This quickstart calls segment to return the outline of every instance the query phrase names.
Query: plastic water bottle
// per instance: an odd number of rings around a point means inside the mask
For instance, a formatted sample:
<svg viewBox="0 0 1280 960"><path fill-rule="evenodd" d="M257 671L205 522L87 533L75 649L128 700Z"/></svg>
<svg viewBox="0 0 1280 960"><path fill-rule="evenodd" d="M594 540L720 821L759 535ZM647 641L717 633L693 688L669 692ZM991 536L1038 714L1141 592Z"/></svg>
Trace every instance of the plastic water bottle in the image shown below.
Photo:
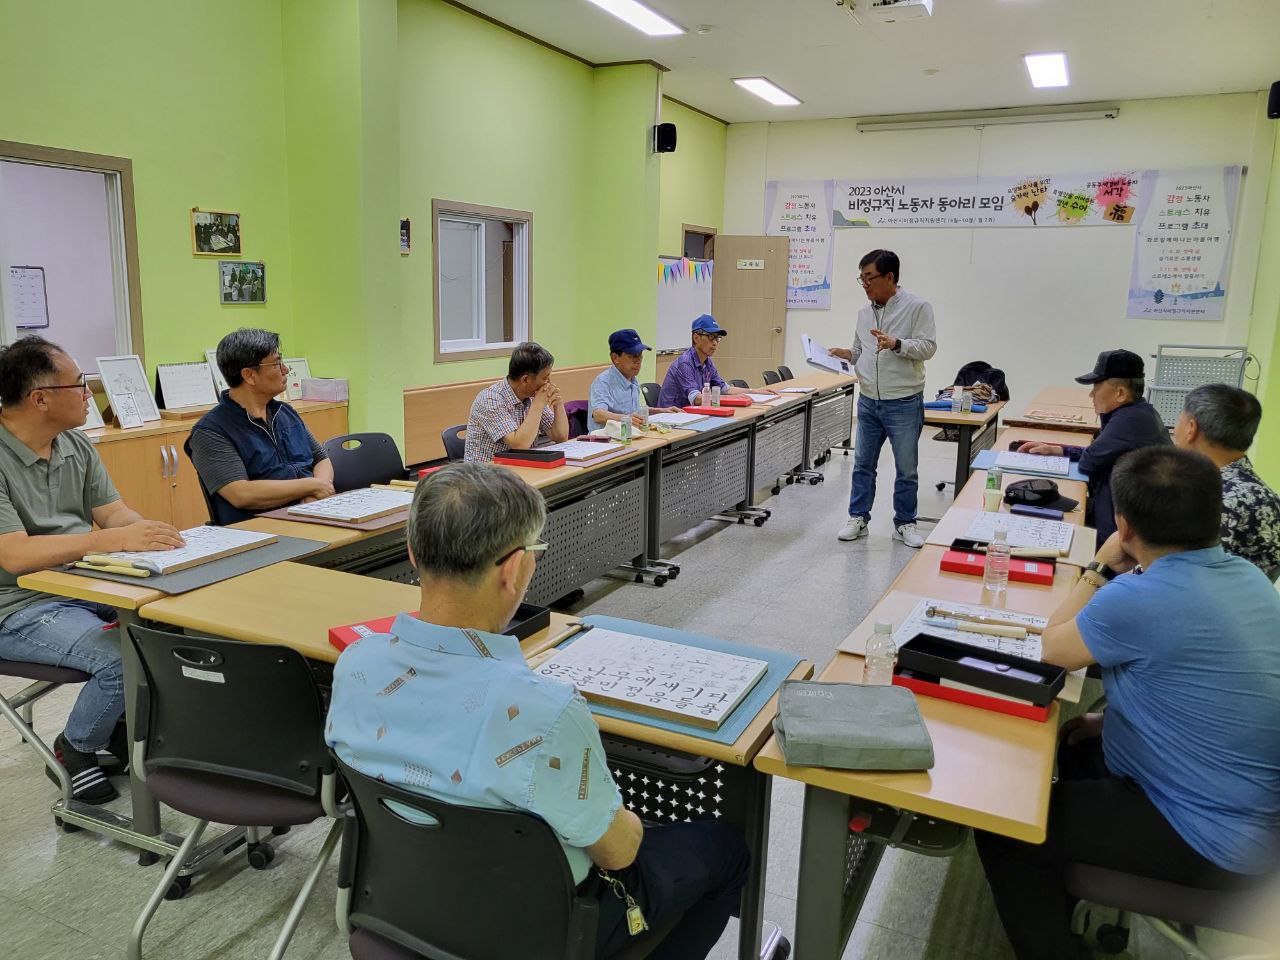
<svg viewBox="0 0 1280 960"><path fill-rule="evenodd" d="M704 381L702 388L700 397L701 405L706 407L711 405L711 387L710 382Z"/></svg>
<svg viewBox="0 0 1280 960"><path fill-rule="evenodd" d="M973 412L973 395L968 391L962 391L961 402L961 413L969 413Z"/></svg>
<svg viewBox="0 0 1280 960"><path fill-rule="evenodd" d="M986 471L986 489L1002 490L1002 469L994 464Z"/></svg>
<svg viewBox="0 0 1280 960"><path fill-rule="evenodd" d="M641 418L640 429L644 430L649 427L649 409L647 405L641 404L635 409L635 414Z"/></svg>
<svg viewBox="0 0 1280 960"><path fill-rule="evenodd" d="M1011 550L1007 538L1007 532L1003 527L996 527L994 538L988 545L984 569L984 591L993 599L1002 597L1007 589Z"/></svg>
<svg viewBox="0 0 1280 960"><path fill-rule="evenodd" d="M872 637L868 640L865 651L863 683L869 685L891 685L897 658L897 649L892 637L893 625L884 621L876 621Z"/></svg>
<svg viewBox="0 0 1280 960"><path fill-rule="evenodd" d="M716 407L720 406L721 389L719 385L712 385L711 389L710 400L711 406Z"/></svg>
<svg viewBox="0 0 1280 960"><path fill-rule="evenodd" d="M619 441L625 445L629 445L632 441L632 423L629 416L624 416L619 421Z"/></svg>

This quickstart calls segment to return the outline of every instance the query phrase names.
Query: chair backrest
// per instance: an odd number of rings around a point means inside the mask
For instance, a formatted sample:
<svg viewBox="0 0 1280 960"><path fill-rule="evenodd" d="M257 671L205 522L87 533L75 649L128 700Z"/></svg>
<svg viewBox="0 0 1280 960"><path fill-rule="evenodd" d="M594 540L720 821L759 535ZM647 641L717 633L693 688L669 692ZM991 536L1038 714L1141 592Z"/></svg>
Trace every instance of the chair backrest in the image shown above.
<svg viewBox="0 0 1280 960"><path fill-rule="evenodd" d="M748 389L749 385L744 379L732 379L727 382L732 386L744 389Z"/></svg>
<svg viewBox="0 0 1280 960"><path fill-rule="evenodd" d="M784 365L779 365L777 371L781 380L790 380L794 378L794 376L790 368Z"/></svg>
<svg viewBox="0 0 1280 960"><path fill-rule="evenodd" d="M650 382L641 384L642 392L646 405L650 407L657 407L659 403L661 388L659 384Z"/></svg>
<svg viewBox="0 0 1280 960"><path fill-rule="evenodd" d="M198 486L204 499L209 517L209 525L218 525L217 512L213 500L197 470L196 473ZM194 467L194 461L191 456L190 439L189 435L183 444L184 452Z"/></svg>
<svg viewBox="0 0 1280 960"><path fill-rule="evenodd" d="M441 431L441 439L449 461L460 461L464 458L465 448L465 433L468 425L464 424L446 428Z"/></svg>
<svg viewBox="0 0 1280 960"><path fill-rule="evenodd" d="M566 415L569 422L569 439L588 433L590 429L588 407L588 401L577 400L565 402Z"/></svg>
<svg viewBox="0 0 1280 960"><path fill-rule="evenodd" d="M374 484L384 484L393 479L404 479L405 468L398 448L393 438L386 433L356 433L332 438L324 442L323 447L334 468L334 487L336 492L366 488Z"/></svg>
<svg viewBox="0 0 1280 960"><path fill-rule="evenodd" d="M771 370L765 370L761 373L766 386L778 383L782 380L777 371Z"/></svg>
<svg viewBox="0 0 1280 960"><path fill-rule="evenodd" d="M134 714L138 719L136 738L146 740L146 768L176 768L230 776L319 798L322 774L332 770L332 761L324 742L324 706L313 676L303 656L289 647L176 634L130 625L127 632L143 668Z"/></svg>
<svg viewBox="0 0 1280 960"><path fill-rule="evenodd" d="M513 956L565 960L594 957L597 909L595 900L578 897L567 859L551 828L539 818L523 812L462 806L412 793L357 772L339 759L335 762L348 788L352 806L345 823L338 886L349 893L348 921L428 957L465 957L469 960L504 960ZM519 950L512 946L518 931Z"/></svg>

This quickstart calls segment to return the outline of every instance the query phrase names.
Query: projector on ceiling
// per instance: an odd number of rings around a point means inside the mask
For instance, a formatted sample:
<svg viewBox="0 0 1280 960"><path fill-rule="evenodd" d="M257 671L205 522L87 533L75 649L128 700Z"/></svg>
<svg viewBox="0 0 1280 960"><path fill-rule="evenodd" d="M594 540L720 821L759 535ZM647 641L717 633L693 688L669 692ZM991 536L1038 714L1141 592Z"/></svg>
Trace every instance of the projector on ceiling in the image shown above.
<svg viewBox="0 0 1280 960"><path fill-rule="evenodd" d="M932 15L933 0L835 0L837 6L843 7L860 23L870 22L887 23L925 19Z"/></svg>

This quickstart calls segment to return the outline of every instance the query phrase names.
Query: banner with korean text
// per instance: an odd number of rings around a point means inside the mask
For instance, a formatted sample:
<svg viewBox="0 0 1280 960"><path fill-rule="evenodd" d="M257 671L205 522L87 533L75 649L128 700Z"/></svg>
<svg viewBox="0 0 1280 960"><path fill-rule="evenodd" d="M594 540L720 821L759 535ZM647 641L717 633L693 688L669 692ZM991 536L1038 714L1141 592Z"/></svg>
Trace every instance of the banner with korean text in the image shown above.
<svg viewBox="0 0 1280 960"><path fill-rule="evenodd" d="M1142 174L1140 190L1147 199L1139 211L1128 297L1128 317L1132 319L1181 319L1214 320L1223 319L1232 230L1241 180L1241 166L1227 166L1166 171L1148 170Z"/></svg>
<svg viewBox="0 0 1280 960"><path fill-rule="evenodd" d="M789 238L789 257L787 287L787 307L801 309L831 309L831 284L834 247L831 236L831 213L833 202L834 180L820 181L768 181L765 193L765 233L770 236L784 236Z"/></svg>
<svg viewBox="0 0 1280 960"><path fill-rule="evenodd" d="M837 228L876 227L1028 227L1113 225L1131 223L1138 200L1139 171L1124 170L1091 173L888 179L835 181L832 225Z"/></svg>

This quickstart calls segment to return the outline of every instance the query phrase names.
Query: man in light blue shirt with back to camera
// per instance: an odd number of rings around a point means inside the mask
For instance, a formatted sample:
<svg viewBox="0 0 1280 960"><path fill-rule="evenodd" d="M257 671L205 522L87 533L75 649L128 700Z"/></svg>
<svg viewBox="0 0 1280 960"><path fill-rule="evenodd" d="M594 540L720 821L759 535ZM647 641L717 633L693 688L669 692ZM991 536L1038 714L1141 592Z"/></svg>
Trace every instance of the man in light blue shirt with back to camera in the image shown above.
<svg viewBox="0 0 1280 960"><path fill-rule="evenodd" d="M1150 445L1122 456L1110 474L1117 529L1101 548L1043 632L1043 660L1072 670L1098 663L1107 700L1106 712L1074 718L1064 725L1045 843L1033 845L990 834L974 834L1003 925L1019 960L1083 960L1092 954L1070 928L1074 902L1065 885L1067 865L1077 862L1194 888L1229 889L1247 886L1280 866L1280 598L1266 576L1247 560L1228 555L1220 544L1222 497L1219 469L1201 453Z"/></svg>
<svg viewBox="0 0 1280 960"><path fill-rule="evenodd" d="M635 426L644 426L645 418L635 412L645 404L638 378L644 357L644 352L652 349L643 343L635 329L623 329L610 334L609 345L611 366L596 377L590 388L589 405L593 422L601 426L612 420L621 420L629 416ZM648 413L677 412L678 407L650 407Z"/></svg>
<svg viewBox="0 0 1280 960"><path fill-rule="evenodd" d="M630 942L625 904L599 874L604 869L635 899L652 929L677 916L679 920L650 957L705 958L738 908L750 858L740 831L724 822L700 821L646 827L623 803L591 712L572 686L532 674L516 639L501 633L523 599L541 552L546 509L541 495L512 472L486 464L450 464L419 483L410 512L407 545L421 578L421 612L397 616L389 633L367 636L347 648L336 663L326 737L341 759L364 774L448 802L490 808L522 810L542 818L557 834L580 893L600 902L596 956L611 957Z"/></svg>

